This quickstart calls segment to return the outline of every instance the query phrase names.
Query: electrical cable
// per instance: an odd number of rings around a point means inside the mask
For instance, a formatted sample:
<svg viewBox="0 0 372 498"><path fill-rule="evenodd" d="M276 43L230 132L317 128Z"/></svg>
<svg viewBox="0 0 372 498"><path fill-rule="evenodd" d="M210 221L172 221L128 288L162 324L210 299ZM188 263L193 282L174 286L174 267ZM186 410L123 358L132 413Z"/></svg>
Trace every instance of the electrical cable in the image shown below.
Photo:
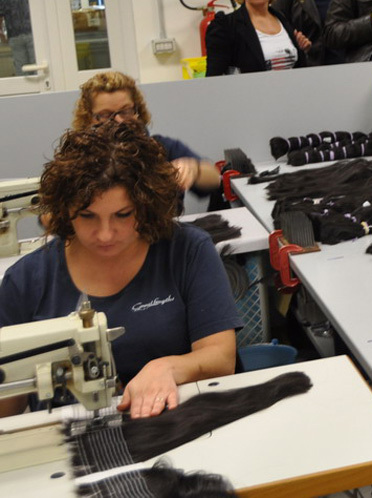
<svg viewBox="0 0 372 498"><path fill-rule="evenodd" d="M191 7L186 4L183 0L180 0L180 3L186 8L190 10L201 10L204 8L202 7Z"/></svg>

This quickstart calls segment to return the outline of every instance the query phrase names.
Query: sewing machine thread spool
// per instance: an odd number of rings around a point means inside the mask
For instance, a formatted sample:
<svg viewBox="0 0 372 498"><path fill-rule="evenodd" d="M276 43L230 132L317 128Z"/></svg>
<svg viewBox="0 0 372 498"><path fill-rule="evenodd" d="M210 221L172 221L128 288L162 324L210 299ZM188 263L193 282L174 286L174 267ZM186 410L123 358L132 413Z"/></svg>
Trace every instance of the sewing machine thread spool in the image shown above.
<svg viewBox="0 0 372 498"><path fill-rule="evenodd" d="M84 300L81 305L79 312L79 315L82 320L84 329L85 328L89 328L93 326L93 317L95 313L95 310L91 308L90 301L88 300Z"/></svg>

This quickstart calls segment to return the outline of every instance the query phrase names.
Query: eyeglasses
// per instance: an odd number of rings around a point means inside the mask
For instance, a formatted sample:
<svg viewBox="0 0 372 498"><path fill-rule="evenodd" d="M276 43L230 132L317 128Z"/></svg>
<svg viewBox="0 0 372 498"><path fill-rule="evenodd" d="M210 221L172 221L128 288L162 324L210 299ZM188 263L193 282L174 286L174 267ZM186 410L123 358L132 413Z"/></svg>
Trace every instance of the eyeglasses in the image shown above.
<svg viewBox="0 0 372 498"><path fill-rule="evenodd" d="M93 114L93 117L97 122L102 123L109 120L113 120L118 116L123 120L125 120L129 118L131 118L138 114L137 109L134 107L127 107L111 113L109 112L105 112Z"/></svg>

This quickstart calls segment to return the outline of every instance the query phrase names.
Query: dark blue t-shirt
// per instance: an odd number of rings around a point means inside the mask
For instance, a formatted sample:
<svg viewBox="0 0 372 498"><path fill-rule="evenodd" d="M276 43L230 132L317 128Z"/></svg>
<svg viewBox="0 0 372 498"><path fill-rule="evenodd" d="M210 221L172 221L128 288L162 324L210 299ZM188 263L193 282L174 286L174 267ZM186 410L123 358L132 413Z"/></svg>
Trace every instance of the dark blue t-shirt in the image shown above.
<svg viewBox="0 0 372 498"><path fill-rule="evenodd" d="M143 266L131 282L117 294L107 297L88 296L93 308L106 314L109 327L124 326L126 333L113 342L113 351L117 370L120 378L124 384L137 374L146 363L155 358L170 355L180 355L190 352L192 342L218 332L241 327L242 323L238 316L228 280L221 260L208 234L196 227L181 224L175 228L174 238L151 245ZM58 239L54 239L48 245L25 256L6 271L0 290L0 326L10 325L64 316L76 310L81 293L72 282L67 268L63 243ZM91 271L100 272L98 268Z"/></svg>

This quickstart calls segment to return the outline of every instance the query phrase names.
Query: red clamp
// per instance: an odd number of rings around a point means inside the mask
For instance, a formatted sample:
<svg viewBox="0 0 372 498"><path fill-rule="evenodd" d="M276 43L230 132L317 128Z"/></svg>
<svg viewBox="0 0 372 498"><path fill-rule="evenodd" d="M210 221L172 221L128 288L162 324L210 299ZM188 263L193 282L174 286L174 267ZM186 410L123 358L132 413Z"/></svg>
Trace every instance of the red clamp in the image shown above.
<svg viewBox="0 0 372 498"><path fill-rule="evenodd" d="M230 178L234 176L239 176L240 174L241 173L235 170L227 170L227 171L223 173L222 178L223 189L225 198L228 201L234 201L238 199L237 195L233 194L231 187Z"/></svg>
<svg viewBox="0 0 372 498"><path fill-rule="evenodd" d="M269 245L270 263L275 270L279 271L282 284L286 287L294 288L300 284L300 279L291 277L291 271L289 263L289 254L303 253L304 249L300 245L292 244L280 245L280 239L283 235L282 230L276 230L269 235Z"/></svg>
<svg viewBox="0 0 372 498"><path fill-rule="evenodd" d="M222 171L222 170L226 164L226 161L224 160L220 160L222 161L219 161L215 163L215 167L217 168L221 175Z"/></svg>

